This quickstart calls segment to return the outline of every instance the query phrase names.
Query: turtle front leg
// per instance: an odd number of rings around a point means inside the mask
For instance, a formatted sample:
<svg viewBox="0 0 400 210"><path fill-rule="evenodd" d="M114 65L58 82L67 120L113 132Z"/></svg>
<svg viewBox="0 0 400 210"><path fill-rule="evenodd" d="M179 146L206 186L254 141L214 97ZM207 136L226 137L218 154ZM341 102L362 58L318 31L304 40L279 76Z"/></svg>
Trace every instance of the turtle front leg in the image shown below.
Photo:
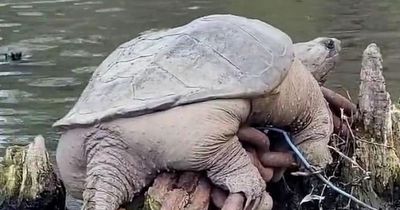
<svg viewBox="0 0 400 210"><path fill-rule="evenodd" d="M94 210L113 210L117 209L122 205L132 200L135 194L139 192L155 178L155 170L148 161L137 151L133 152L119 136L112 132L98 131L86 141L85 148L87 160L87 167L85 187L83 194L84 204L83 209Z"/></svg>
<svg viewBox="0 0 400 210"><path fill-rule="evenodd" d="M213 157L210 161L212 163L207 171L207 175L214 184L228 191L232 194L237 193L244 193L246 200L245 209L251 207L254 209L260 209L267 210L272 209L272 198L265 192L266 188L265 182L256 168L252 163L250 158L239 142L237 136L235 136L228 141L224 145ZM222 209L227 209L229 204L227 202Z"/></svg>

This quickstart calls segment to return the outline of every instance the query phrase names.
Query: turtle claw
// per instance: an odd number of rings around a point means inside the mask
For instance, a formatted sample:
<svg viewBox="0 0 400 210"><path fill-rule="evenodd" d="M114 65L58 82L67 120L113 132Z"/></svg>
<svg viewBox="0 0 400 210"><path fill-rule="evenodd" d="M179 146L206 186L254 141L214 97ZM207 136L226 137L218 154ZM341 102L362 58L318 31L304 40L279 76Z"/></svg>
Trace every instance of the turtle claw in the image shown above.
<svg viewBox="0 0 400 210"><path fill-rule="evenodd" d="M245 210L249 209L249 208L251 205L253 199L250 199L250 198L246 196L246 202L244 208ZM254 205L253 206L254 208Z"/></svg>
<svg viewBox="0 0 400 210"><path fill-rule="evenodd" d="M265 191L264 191L262 195L254 198L253 201L249 199L247 199L246 204L244 208L244 210L271 210L273 206L273 201L269 194ZM252 206L251 204L252 202Z"/></svg>
<svg viewBox="0 0 400 210"><path fill-rule="evenodd" d="M252 163L250 158L235 136L233 140L230 143L229 147L222 149L222 153L218 154L214 165L207 170L207 177L217 186L230 192L230 197L237 194L243 193L246 199L245 204L246 208L250 206L251 202L257 198L261 198L266 189L266 184L264 180L261 176L258 170ZM242 202L240 210L244 207ZM226 201L223 206L226 207Z"/></svg>
<svg viewBox="0 0 400 210"><path fill-rule="evenodd" d="M247 199L246 204L244 208L245 210L249 209L250 210L257 210L259 205L260 205L261 199L261 197L255 197L257 198L253 199L253 202L249 199ZM253 204L252 206L251 203L253 203Z"/></svg>

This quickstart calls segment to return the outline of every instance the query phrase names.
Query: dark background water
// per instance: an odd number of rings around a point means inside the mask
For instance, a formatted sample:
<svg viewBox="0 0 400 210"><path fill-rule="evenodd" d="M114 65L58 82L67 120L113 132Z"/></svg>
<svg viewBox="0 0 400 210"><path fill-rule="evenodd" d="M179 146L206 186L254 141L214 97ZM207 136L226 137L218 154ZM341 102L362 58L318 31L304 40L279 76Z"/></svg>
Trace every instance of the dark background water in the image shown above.
<svg viewBox="0 0 400 210"><path fill-rule="evenodd" d="M261 19L285 31L296 41L307 41L318 36L333 36L342 40L343 48L340 65L330 75L327 85L338 90L348 89L352 97L357 97L360 64L362 51L370 42L376 42L381 49L384 56L385 74L389 90L396 101L400 94L399 88L400 74L398 70L400 51L399 41L400 1L392 0L257 0L250 1L242 0L213 1L197 0L97 0L90 1L68 0L40 0L36 1L20 0L0 0L0 53L15 50L24 52L26 62L15 64L4 63L0 60L0 155L3 148L10 144L25 143L31 141L33 136L41 134L46 138L48 148L53 154L57 144L58 133L51 128L51 124L66 113L80 94L97 65L120 44L133 38L142 32L173 27L187 23L197 17L218 13L228 13Z"/></svg>

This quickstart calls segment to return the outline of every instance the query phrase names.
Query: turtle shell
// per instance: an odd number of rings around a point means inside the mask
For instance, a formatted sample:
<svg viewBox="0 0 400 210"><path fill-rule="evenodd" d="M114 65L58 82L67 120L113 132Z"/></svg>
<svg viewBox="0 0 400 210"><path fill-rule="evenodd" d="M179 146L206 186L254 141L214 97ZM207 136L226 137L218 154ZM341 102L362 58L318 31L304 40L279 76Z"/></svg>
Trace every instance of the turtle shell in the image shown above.
<svg viewBox="0 0 400 210"><path fill-rule="evenodd" d="M293 43L289 36L275 27L261 21L233 15L211 15L196 19L185 25L171 29L144 34L121 45L105 59L93 74L87 86L74 106L68 114L53 125L58 126L88 125L118 117L132 117L167 109L180 105L217 99L238 98L254 98L267 94L277 87L285 77L294 59Z"/></svg>

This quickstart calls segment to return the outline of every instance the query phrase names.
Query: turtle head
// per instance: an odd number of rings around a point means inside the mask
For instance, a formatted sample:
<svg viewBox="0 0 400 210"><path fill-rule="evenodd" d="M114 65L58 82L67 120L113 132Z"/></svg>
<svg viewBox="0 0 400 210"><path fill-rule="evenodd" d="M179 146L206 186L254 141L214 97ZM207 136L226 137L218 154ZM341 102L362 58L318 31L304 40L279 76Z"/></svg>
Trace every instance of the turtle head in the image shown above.
<svg viewBox="0 0 400 210"><path fill-rule="evenodd" d="M319 37L307 42L302 42L294 44L295 54L296 56L305 66L313 75L316 80L320 83L325 83L327 74L334 68L338 60L341 49L341 41L335 38L323 37Z"/></svg>

